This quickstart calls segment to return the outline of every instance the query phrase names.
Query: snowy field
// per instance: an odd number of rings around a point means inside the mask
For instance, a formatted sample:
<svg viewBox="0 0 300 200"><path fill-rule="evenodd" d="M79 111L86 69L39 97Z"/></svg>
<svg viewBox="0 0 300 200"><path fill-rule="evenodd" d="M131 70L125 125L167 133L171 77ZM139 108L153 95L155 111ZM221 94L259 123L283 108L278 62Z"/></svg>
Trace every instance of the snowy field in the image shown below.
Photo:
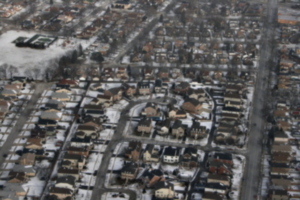
<svg viewBox="0 0 300 200"><path fill-rule="evenodd" d="M74 43L74 44L64 48L61 45L63 40L59 39L55 42L48 48L41 50L30 48L22 48L16 47L13 41L19 37L32 37L37 33L30 31L32 32L20 31L10 31L3 33L0 37L0 43L2 48L0 50L0 65L4 64L8 64L14 66L18 68L16 74L21 75L25 75L26 69L33 69L37 67L43 71L47 68L51 60L56 59L62 56L74 48L78 45Z"/></svg>

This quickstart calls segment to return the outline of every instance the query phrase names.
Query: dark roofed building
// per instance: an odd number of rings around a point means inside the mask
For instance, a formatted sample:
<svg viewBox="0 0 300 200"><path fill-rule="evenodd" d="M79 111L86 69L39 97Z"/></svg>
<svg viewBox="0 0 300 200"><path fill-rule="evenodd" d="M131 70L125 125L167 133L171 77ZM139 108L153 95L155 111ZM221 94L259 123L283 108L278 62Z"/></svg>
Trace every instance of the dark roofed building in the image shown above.
<svg viewBox="0 0 300 200"><path fill-rule="evenodd" d="M135 163L126 163L122 169L121 172L121 177L122 179L133 180L135 179L138 173L138 169L139 169L137 164Z"/></svg>
<svg viewBox="0 0 300 200"><path fill-rule="evenodd" d="M152 127L152 120L147 118L144 118L139 122L137 131L140 133L151 133Z"/></svg>

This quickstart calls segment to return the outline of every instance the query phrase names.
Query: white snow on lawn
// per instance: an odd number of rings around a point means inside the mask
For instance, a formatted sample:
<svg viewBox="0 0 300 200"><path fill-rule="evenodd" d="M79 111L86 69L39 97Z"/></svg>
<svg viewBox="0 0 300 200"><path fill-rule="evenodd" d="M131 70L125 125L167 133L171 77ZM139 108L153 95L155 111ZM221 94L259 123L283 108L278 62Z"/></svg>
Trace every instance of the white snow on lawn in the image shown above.
<svg viewBox="0 0 300 200"><path fill-rule="evenodd" d="M45 181L43 181L39 180L37 176L32 178L25 184L23 185L22 186L25 191L27 191L27 195L30 196L36 196L40 197L40 196L42 193L45 183Z"/></svg>
<svg viewBox="0 0 300 200"><path fill-rule="evenodd" d="M124 164L124 159L119 157L112 157L110 160L109 167L108 165L108 170L121 170Z"/></svg>
<svg viewBox="0 0 300 200"><path fill-rule="evenodd" d="M100 132L100 135L99 139L106 140L110 140L112 137L114 133L114 130L110 129L105 129Z"/></svg>
<svg viewBox="0 0 300 200"><path fill-rule="evenodd" d="M234 193L230 194L235 198L239 197L237 196L240 191L241 188L240 188L243 175L244 171L245 161L245 157L241 155L232 155L234 156L233 161L233 166L234 166L232 170L233 172L233 176L231 182L232 180L232 192ZM237 159L238 156L241 159Z"/></svg>
<svg viewBox="0 0 300 200"><path fill-rule="evenodd" d="M98 169L100 165L102 160L103 154L97 153L92 153L89 157L87 161L88 162L87 165L87 170L84 170L84 172L87 172L94 173L94 171Z"/></svg>
<svg viewBox="0 0 300 200"><path fill-rule="evenodd" d="M109 192L110 193L105 193L101 196L101 200L129 200L129 195L124 193L121 194L117 192L113 193Z"/></svg>
<svg viewBox="0 0 300 200"><path fill-rule="evenodd" d="M108 108L105 115L107 116L109 120L106 122L111 123L117 123L119 121L120 115L120 111L114 110L116 109Z"/></svg>
<svg viewBox="0 0 300 200"><path fill-rule="evenodd" d="M75 199L90 199L92 194L92 190L89 190L79 189L76 195L75 194Z"/></svg>

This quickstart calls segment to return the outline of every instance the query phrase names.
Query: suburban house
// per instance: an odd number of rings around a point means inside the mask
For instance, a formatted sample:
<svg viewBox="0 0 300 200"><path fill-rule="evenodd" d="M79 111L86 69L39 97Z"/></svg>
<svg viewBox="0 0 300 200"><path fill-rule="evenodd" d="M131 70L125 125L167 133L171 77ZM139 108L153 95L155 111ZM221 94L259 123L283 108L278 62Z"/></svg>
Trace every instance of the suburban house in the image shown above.
<svg viewBox="0 0 300 200"><path fill-rule="evenodd" d="M204 192L204 194L202 196L202 200L223 200L223 198L221 194L213 192Z"/></svg>
<svg viewBox="0 0 300 200"><path fill-rule="evenodd" d="M161 181L165 181L164 175L162 171L158 169L148 169L143 173L142 178L143 182L148 186L146 187L150 187L150 188L154 186L159 182Z"/></svg>
<svg viewBox="0 0 300 200"><path fill-rule="evenodd" d="M142 134L147 133L147 134L151 133L153 127L152 126L152 120L147 118L144 118L140 120L137 128L138 133Z"/></svg>
<svg viewBox="0 0 300 200"><path fill-rule="evenodd" d="M73 147L82 147L93 146L93 143L90 137L86 137L82 139L83 138L77 138L75 137L71 139L71 141L70 145Z"/></svg>
<svg viewBox="0 0 300 200"><path fill-rule="evenodd" d="M63 89L56 89L55 92L58 93L65 93L71 95L72 93L71 89L61 88Z"/></svg>
<svg viewBox="0 0 300 200"><path fill-rule="evenodd" d="M25 173L26 172L20 172L10 171L8 175L8 180L9 178L8 182L11 183L22 183L26 182L28 178Z"/></svg>
<svg viewBox="0 0 300 200"><path fill-rule="evenodd" d="M76 80L64 79L60 81L59 80L58 84L63 85L67 85L71 87L78 87L79 85L79 81Z"/></svg>
<svg viewBox="0 0 300 200"><path fill-rule="evenodd" d="M291 170L292 169L287 166L278 166L274 164L271 164L271 167L270 174L276 176L274 175L280 176L284 176L286 177L290 175Z"/></svg>
<svg viewBox="0 0 300 200"><path fill-rule="evenodd" d="M154 89L155 93L162 93L166 91L162 88L162 80L160 79L156 79L154 85Z"/></svg>
<svg viewBox="0 0 300 200"><path fill-rule="evenodd" d="M25 173L25 176L29 178L31 177L35 177L36 175L36 170L35 170L33 165L27 165L15 164L13 168L12 169L13 172L21 173Z"/></svg>
<svg viewBox="0 0 300 200"><path fill-rule="evenodd" d="M86 161L85 157L81 155L71 154L66 153L64 156L62 164L62 167L69 168L77 168L81 170L82 169L83 169L84 164L85 166Z"/></svg>
<svg viewBox="0 0 300 200"><path fill-rule="evenodd" d="M191 85L187 82L180 82L180 83L174 86L176 87L172 90L176 93L179 94L184 94L189 90L190 86Z"/></svg>
<svg viewBox="0 0 300 200"><path fill-rule="evenodd" d="M192 113L196 113L196 114L201 112L202 105L198 100L191 98L193 99L189 99L185 100L186 101L182 104L182 108L186 111Z"/></svg>
<svg viewBox="0 0 300 200"><path fill-rule="evenodd" d="M127 180L134 180L136 177L138 173L139 169L138 164L130 162L131 163L126 163L121 170L121 178Z"/></svg>
<svg viewBox="0 0 300 200"><path fill-rule="evenodd" d="M237 92L231 92L227 91L229 92L225 92L224 97L224 102L240 102L242 101L242 97L241 94L240 94Z"/></svg>
<svg viewBox="0 0 300 200"><path fill-rule="evenodd" d="M150 83L148 82L138 82L138 91L140 95L150 95L151 91L150 87Z"/></svg>
<svg viewBox="0 0 300 200"><path fill-rule="evenodd" d="M201 126L200 123L201 122L193 121L193 123L189 132L189 137L197 140L198 139L202 138L207 136L208 132L208 131L205 126Z"/></svg>
<svg viewBox="0 0 300 200"><path fill-rule="evenodd" d="M69 101L71 100L71 96L69 94L65 93L61 93L53 92L51 95L51 99L66 102L64 101Z"/></svg>
<svg viewBox="0 0 300 200"><path fill-rule="evenodd" d="M204 90L204 89L201 88L197 89L193 89L189 88L188 92L187 90L187 95L190 99L191 98L198 100L201 98L206 96L206 94Z"/></svg>
<svg viewBox="0 0 300 200"><path fill-rule="evenodd" d="M106 95L98 94L96 98L96 99L91 102L92 104L97 105L102 104L106 102L109 102L110 105L113 101L113 97L111 96Z"/></svg>
<svg viewBox="0 0 300 200"><path fill-rule="evenodd" d="M292 149L290 145L279 145L273 144L271 148L271 153L280 152L287 153L291 153L292 151Z"/></svg>
<svg viewBox="0 0 300 200"><path fill-rule="evenodd" d="M42 144L44 140L43 138L29 138L28 137L27 142L25 146L26 149L32 149L36 150L39 149L43 149L43 145Z"/></svg>
<svg viewBox="0 0 300 200"><path fill-rule="evenodd" d="M122 99L122 94L123 92L121 88L119 87L115 88L112 88L104 91L104 96L107 96L111 98L113 102L118 101Z"/></svg>
<svg viewBox="0 0 300 200"><path fill-rule="evenodd" d="M228 187L230 187L231 183L230 181L230 177L226 175L213 174L209 174L207 178L207 183L220 183Z"/></svg>
<svg viewBox="0 0 300 200"><path fill-rule="evenodd" d="M153 118L157 117L160 117L161 113L160 114L160 109L157 104L149 102L148 102L142 112L141 115L144 116L152 118L155 117Z"/></svg>
<svg viewBox="0 0 300 200"><path fill-rule="evenodd" d="M132 86L126 83L123 83L122 86L123 90L125 94L126 95L131 97L135 95L137 91L135 86Z"/></svg>
<svg viewBox="0 0 300 200"><path fill-rule="evenodd" d="M191 147L187 147L186 149L185 147L182 157L180 164L181 162L181 166L189 169L194 168L198 166L198 158L197 149Z"/></svg>
<svg viewBox="0 0 300 200"><path fill-rule="evenodd" d="M146 148L143 154L143 161L146 162L159 162L160 157L159 150L158 148L154 148L156 147L152 144L147 144Z"/></svg>
<svg viewBox="0 0 300 200"><path fill-rule="evenodd" d="M34 165L35 161L35 159L36 155L33 153L27 153L23 154L19 160L19 164L22 165Z"/></svg>
<svg viewBox="0 0 300 200"><path fill-rule="evenodd" d="M158 73L158 77L161 78L168 78L169 76L169 69L167 68L160 68L159 72Z"/></svg>
<svg viewBox="0 0 300 200"><path fill-rule="evenodd" d="M130 140L129 145L125 152L125 158L130 160L131 161L135 162L139 160L142 149L142 143L139 141L131 141Z"/></svg>
<svg viewBox="0 0 300 200"><path fill-rule="evenodd" d="M274 163L289 163L292 159L292 157L290 153L286 152L275 152L271 154L271 162Z"/></svg>
<svg viewBox="0 0 300 200"><path fill-rule="evenodd" d="M233 165L233 161L232 154L228 153L225 153L215 152L211 158L209 159L212 159L214 161L221 162L228 165L232 166Z"/></svg>
<svg viewBox="0 0 300 200"><path fill-rule="evenodd" d="M156 127L158 130L157 129L158 134L162 135L166 135L170 133L169 132L171 121L170 119L166 119L160 122L156 123Z"/></svg>
<svg viewBox="0 0 300 200"><path fill-rule="evenodd" d="M118 0L120 1L115 1L113 4L112 8L119 9L125 9L126 10L130 8L131 6L131 5L128 1L122 0Z"/></svg>
<svg viewBox="0 0 300 200"><path fill-rule="evenodd" d="M90 146L82 147L78 147L68 146L66 150L68 154L80 155L88 157L91 147Z"/></svg>
<svg viewBox="0 0 300 200"><path fill-rule="evenodd" d="M155 188L155 192L154 196L158 199L173 199L175 198L175 194L174 185L172 183L165 181L161 181L159 182L154 186Z"/></svg>
<svg viewBox="0 0 300 200"><path fill-rule="evenodd" d="M184 136L186 127L187 126L183 125L181 120L176 120L173 125L172 128L172 133L171 131L172 136L178 138L182 138Z"/></svg>
<svg viewBox="0 0 300 200"><path fill-rule="evenodd" d="M176 147L174 148L170 146L164 149L163 157L163 161L164 163L173 164L178 163L180 158L180 149L176 148Z"/></svg>
<svg viewBox="0 0 300 200"><path fill-rule="evenodd" d="M232 175L233 173L231 167L232 166L227 165L227 164L215 161L209 161L208 166L209 170L208 170L209 172L214 174L218 174L223 175L221 174Z"/></svg>
<svg viewBox="0 0 300 200"><path fill-rule="evenodd" d="M205 192L209 192L222 194L223 195L227 194L229 187L220 183L206 183L205 187L204 191L205 189Z"/></svg>
<svg viewBox="0 0 300 200"><path fill-rule="evenodd" d="M174 119L185 119L187 116L186 111L183 110L178 108L173 108L171 109L170 109L168 113L169 117L169 118Z"/></svg>
<svg viewBox="0 0 300 200"><path fill-rule="evenodd" d="M89 111L89 110L96 111L104 111L105 109L105 107L101 104L85 104L83 108L85 113Z"/></svg>
<svg viewBox="0 0 300 200"><path fill-rule="evenodd" d="M78 132L82 131L83 132L87 135L85 136L92 136L90 135L94 134L98 135L98 132L101 131L102 127L101 124L99 125L92 122L87 122L89 123L81 124L79 125L77 129Z"/></svg>
<svg viewBox="0 0 300 200"><path fill-rule="evenodd" d="M15 97L19 95L19 91L17 90L8 89L4 89L1 91L1 95L3 95L5 97Z"/></svg>
<svg viewBox="0 0 300 200"><path fill-rule="evenodd" d="M269 190L269 194L268 195L270 200L289 200L290 198L289 194L288 194L287 190L274 189L270 189L272 190Z"/></svg>
<svg viewBox="0 0 300 200"><path fill-rule="evenodd" d="M123 67L118 67L117 70L116 76L117 78L128 77L127 70L127 68Z"/></svg>
<svg viewBox="0 0 300 200"><path fill-rule="evenodd" d="M45 104L45 108L48 109L52 109L59 110L63 109L66 105L65 102L59 101L60 100L49 99L47 103Z"/></svg>
<svg viewBox="0 0 300 200"><path fill-rule="evenodd" d="M274 175L276 176L271 176L271 185L274 187L279 188L279 187L286 190L287 189L289 188L292 182L292 178L285 177L279 176L278 176Z"/></svg>
<svg viewBox="0 0 300 200"><path fill-rule="evenodd" d="M154 73L153 69L152 69L148 68L150 69L145 69L144 72L145 79L149 79L153 78L154 74Z"/></svg>
<svg viewBox="0 0 300 200"><path fill-rule="evenodd" d="M49 191L49 194L55 196L60 200L62 200L68 198L72 198L73 194L73 190L65 188L51 187Z"/></svg>
<svg viewBox="0 0 300 200"><path fill-rule="evenodd" d="M12 104L8 101L2 100L0 100L0 119L4 119L5 117L5 116L9 110L11 105Z"/></svg>
<svg viewBox="0 0 300 200"><path fill-rule="evenodd" d="M239 131L238 127L234 125L221 123L218 128L217 131L216 138L215 136L215 141L219 142L234 143L238 140L238 137Z"/></svg>
<svg viewBox="0 0 300 200"><path fill-rule="evenodd" d="M77 168L73 169L63 168L59 168L58 171L58 177L63 177L70 176L74 177L76 181L78 181L80 177L80 170Z"/></svg>
<svg viewBox="0 0 300 200"><path fill-rule="evenodd" d="M56 182L55 187L60 188L64 188L69 189L73 191L75 190L75 184L76 178L72 176L65 176L61 177L58 177Z"/></svg>
<svg viewBox="0 0 300 200"><path fill-rule="evenodd" d="M53 109L51 109L43 111L40 117L41 119L48 120L52 120L59 121L61 118L63 113L61 111Z"/></svg>
<svg viewBox="0 0 300 200"><path fill-rule="evenodd" d="M279 131L275 131L274 134L274 144L288 144L289 140L288 136L283 132L285 131L283 131L277 130Z"/></svg>

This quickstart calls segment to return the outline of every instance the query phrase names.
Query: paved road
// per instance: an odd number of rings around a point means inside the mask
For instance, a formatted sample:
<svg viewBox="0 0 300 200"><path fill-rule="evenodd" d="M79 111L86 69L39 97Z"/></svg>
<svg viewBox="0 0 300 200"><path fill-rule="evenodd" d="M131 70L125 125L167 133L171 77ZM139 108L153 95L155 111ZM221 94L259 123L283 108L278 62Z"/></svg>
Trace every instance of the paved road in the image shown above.
<svg viewBox="0 0 300 200"><path fill-rule="evenodd" d="M35 87L35 90L31 98L28 102L26 107L25 108L20 114L20 116L16 124L12 129L10 134L9 134L7 139L3 146L1 147L0 154L0 166L4 161L4 157L1 155L6 154L8 154L10 149L12 146L15 140L18 136L22 129L22 128L28 119L30 115L30 114L34 109L36 105L39 98L44 91L50 87L52 83L37 83L38 86Z"/></svg>
<svg viewBox="0 0 300 200"><path fill-rule="evenodd" d="M249 200L253 199L255 195L257 195L259 190L261 157L262 149L263 130L265 119L263 115L262 110L264 107L265 100L268 94L268 80L271 66L269 61L272 57L274 36L275 31L274 28L276 23L277 5L277 0L269 0L267 6L267 15L264 26L263 37L268 39L262 43L259 67L257 78L256 87L254 95L253 104L253 108L251 120L251 125L249 134L248 147L248 152L246 165L244 177L244 181L242 185L242 191L240 199L245 200Z"/></svg>

